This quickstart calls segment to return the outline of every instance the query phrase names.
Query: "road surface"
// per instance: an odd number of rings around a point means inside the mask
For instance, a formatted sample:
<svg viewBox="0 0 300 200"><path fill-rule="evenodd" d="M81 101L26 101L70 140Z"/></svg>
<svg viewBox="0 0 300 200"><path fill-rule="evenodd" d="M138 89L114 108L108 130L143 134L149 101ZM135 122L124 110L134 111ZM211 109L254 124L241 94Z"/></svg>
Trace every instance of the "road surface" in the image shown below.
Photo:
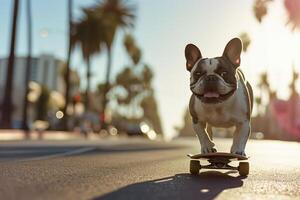
<svg viewBox="0 0 300 200"><path fill-rule="evenodd" d="M195 199L300 199L300 143L292 142L251 140L247 145L247 153L250 157L250 174L247 178L243 178L233 171L211 171L203 170L199 176L193 176L188 173L189 165L189 159L184 155L198 152L200 148L196 139L180 139L170 143L158 142L152 142L141 139L107 139L87 141L82 140L66 141L34 141L0 142L0 199L93 199L97 200L124 199L136 200L149 199L182 199L186 200ZM231 139L215 139L218 151L229 151Z"/></svg>

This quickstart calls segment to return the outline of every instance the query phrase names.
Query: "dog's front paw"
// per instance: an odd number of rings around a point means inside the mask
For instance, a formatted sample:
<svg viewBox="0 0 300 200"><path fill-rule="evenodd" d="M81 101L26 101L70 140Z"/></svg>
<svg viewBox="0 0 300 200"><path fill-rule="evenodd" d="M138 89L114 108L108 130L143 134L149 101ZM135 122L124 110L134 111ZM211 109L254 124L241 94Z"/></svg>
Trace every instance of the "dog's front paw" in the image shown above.
<svg viewBox="0 0 300 200"><path fill-rule="evenodd" d="M244 151L240 152L241 151L237 151L235 152L231 152L231 153L243 156L247 156L246 155Z"/></svg>
<svg viewBox="0 0 300 200"><path fill-rule="evenodd" d="M242 149L235 148L231 148L231 153L234 154L245 156L246 156L245 151Z"/></svg>
<svg viewBox="0 0 300 200"><path fill-rule="evenodd" d="M213 142L211 142L207 144L202 144L201 147L201 153L203 154L210 153L214 153L218 151L213 147L215 146Z"/></svg>

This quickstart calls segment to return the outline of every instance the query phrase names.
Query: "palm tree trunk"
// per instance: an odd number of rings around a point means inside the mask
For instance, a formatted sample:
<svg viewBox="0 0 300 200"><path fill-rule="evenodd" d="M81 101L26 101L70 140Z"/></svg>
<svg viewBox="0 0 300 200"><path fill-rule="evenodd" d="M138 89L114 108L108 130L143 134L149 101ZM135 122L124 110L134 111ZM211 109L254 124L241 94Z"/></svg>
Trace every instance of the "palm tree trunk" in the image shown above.
<svg viewBox="0 0 300 200"><path fill-rule="evenodd" d="M89 56L86 60L87 68L86 74L87 84L85 94L85 110L88 111L89 111L90 107L89 105L90 101L89 102L90 98L89 100L90 85L91 69L90 63L90 59Z"/></svg>
<svg viewBox="0 0 300 200"><path fill-rule="evenodd" d="M28 111L28 98L27 98L29 91L28 85L30 80L31 70L31 63L32 45L32 27L31 8L31 0L27 0L27 27L28 33L27 31L28 42L28 53L26 66L25 79L25 89L23 110L22 123L22 128L25 132L26 135L28 135L29 128L27 123Z"/></svg>
<svg viewBox="0 0 300 200"><path fill-rule="evenodd" d="M108 47L107 50L107 54L108 58L107 62L106 77L105 85L103 93L102 109L102 113L101 113L103 121L101 122L104 129L105 128L106 128L105 120L106 118L105 113L107 105L108 100L107 98L107 94L109 91L110 82L109 84L111 70L112 58L112 54L111 47Z"/></svg>
<svg viewBox="0 0 300 200"><path fill-rule="evenodd" d="M15 49L15 47L17 28L18 9L19 7L19 0L14 0L13 19L12 29L11 36L11 42L10 51L7 70L6 79L5 91L4 92L4 97L2 105L2 114L0 123L2 128L11 128L11 118L13 109L12 98L12 93L14 70Z"/></svg>
<svg viewBox="0 0 300 200"><path fill-rule="evenodd" d="M68 119L67 108L69 104L70 97L70 65L72 46L71 42L72 32L72 27L73 29L72 22L72 6L73 2L72 0L68 0L68 12L69 30L69 37L68 52L66 66L66 71L64 75L65 77L65 105L63 109L64 116L63 119L63 128L64 130L68 130Z"/></svg>

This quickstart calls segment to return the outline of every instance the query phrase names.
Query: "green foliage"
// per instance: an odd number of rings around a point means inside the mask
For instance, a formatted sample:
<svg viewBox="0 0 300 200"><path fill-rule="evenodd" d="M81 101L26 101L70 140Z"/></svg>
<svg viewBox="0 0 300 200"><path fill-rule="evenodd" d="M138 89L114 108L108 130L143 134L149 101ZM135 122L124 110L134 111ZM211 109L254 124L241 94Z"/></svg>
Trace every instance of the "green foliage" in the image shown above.
<svg viewBox="0 0 300 200"><path fill-rule="evenodd" d="M156 103L151 85L153 74L150 67L145 64L140 72L138 68L127 67L118 74L114 83L110 84L109 80L111 68L111 48L116 34L119 28L129 28L133 27L135 16L133 7L128 5L122 0L102 0L95 6L88 9L84 9L84 16L78 23L74 25L74 35L72 39L72 44L80 44L83 56L87 60L89 60L90 56L101 51L102 46L106 47L108 55L108 61L106 77L106 83L98 84L98 91L102 100L102 111L105 112L106 102L106 98L110 98L111 101L115 101L116 105L113 112L117 116L121 116L124 118L129 119L142 120L143 114L150 119L158 133L162 132ZM123 41L125 48L135 67L140 63L142 55L142 51L137 45L132 35L126 34Z"/></svg>
<svg viewBox="0 0 300 200"><path fill-rule="evenodd" d="M99 53L103 45L106 48L108 57L106 73L106 79L105 86L103 91L102 106L102 112L103 116L105 113L107 101L107 96L109 89L111 68L112 48L111 48L116 34L119 28L123 28L132 27L135 17L133 13L134 9L123 2L125 1L119 0L101 0L97 5L93 7L88 9L84 9L85 15L83 22L78 24L78 29L81 31L77 31L82 37L78 40L81 45L83 56L86 59L88 67L89 65L89 57L95 53ZM88 89L89 84L88 83L86 95L86 99L88 99ZM87 78L89 81L89 67L88 68ZM86 108L90 104L86 101ZM135 58L136 61L138 58ZM76 42L76 36L75 39Z"/></svg>
<svg viewBox="0 0 300 200"><path fill-rule="evenodd" d="M127 67L117 75L115 84L118 89L115 94L117 100L120 105L127 106L132 106L133 102L140 98L148 92L146 87L145 86L144 78L143 73L137 73L133 68Z"/></svg>
<svg viewBox="0 0 300 200"><path fill-rule="evenodd" d="M162 133L161 119L160 118L158 109L155 97L152 91L150 94L144 98L142 102L141 101L141 106L144 112L144 118L150 121L156 133Z"/></svg>
<svg viewBox="0 0 300 200"><path fill-rule="evenodd" d="M139 47L137 46L135 41L132 35L130 34L126 34L124 38L124 39L123 43L125 48L133 63L136 65L140 62L142 54L142 53Z"/></svg>
<svg viewBox="0 0 300 200"><path fill-rule="evenodd" d="M99 22L99 20L91 9L83 9L84 13L83 17L76 23L74 23L73 27L73 31L71 39L71 41L73 48L78 44L81 48L82 55L85 60L89 59L91 56L101 51L101 43L103 42L104 38L103 28Z"/></svg>
<svg viewBox="0 0 300 200"><path fill-rule="evenodd" d="M177 129L181 137L182 136L194 136L195 134L192 128L192 120L189 110L190 109L186 109L185 114L184 112L183 125L182 127L178 127Z"/></svg>
<svg viewBox="0 0 300 200"><path fill-rule="evenodd" d="M98 22L102 28L103 32L104 40L104 42L109 50L110 49L114 39L117 29L120 28L133 27L133 25L135 17L134 12L134 8L125 4L123 0L102 0L104 1L100 1L98 5L93 9L94 13L98 20Z"/></svg>
<svg viewBox="0 0 300 200"><path fill-rule="evenodd" d="M114 115L114 119L125 120L129 122L137 122L146 121L152 124L154 130L158 133L162 133L161 122L152 86L153 73L150 67L145 64L142 69L130 67L125 67L117 76L114 83L110 87L109 94L110 92L110 100L115 102L115 104L112 108ZM101 93L105 86L105 84L98 84L98 91Z"/></svg>
<svg viewBox="0 0 300 200"><path fill-rule="evenodd" d="M243 48L243 52L246 52L251 42L251 40L249 36L246 32L240 34L240 39L242 40Z"/></svg>
<svg viewBox="0 0 300 200"><path fill-rule="evenodd" d="M70 83L71 87L74 86L79 86L80 84L80 78L77 72L78 71L76 71L72 69L70 69ZM59 74L59 76L63 77L65 79L67 71L67 67L65 62L60 69Z"/></svg>
<svg viewBox="0 0 300 200"><path fill-rule="evenodd" d="M259 23L261 23L263 18L264 17L265 17L268 11L268 3L274 0L256 0L253 7L254 14Z"/></svg>
<svg viewBox="0 0 300 200"><path fill-rule="evenodd" d="M97 85L97 90L101 93L103 93L105 86L105 84L103 83L101 83ZM111 83L108 88L109 92L112 88L113 86Z"/></svg>
<svg viewBox="0 0 300 200"><path fill-rule="evenodd" d="M299 72L298 74L293 66L292 77L292 79L290 84L289 85L290 90L291 90L290 94L290 98L294 96L298 96L298 95L297 91L296 86L299 76Z"/></svg>
<svg viewBox="0 0 300 200"><path fill-rule="evenodd" d="M258 86L262 88L264 88L268 91L270 91L270 86L268 78L268 76L267 72L264 72L260 74L260 76Z"/></svg>
<svg viewBox="0 0 300 200"><path fill-rule="evenodd" d="M150 67L146 64L145 64L142 72L143 76L143 80L145 85L148 87L150 87L152 79L153 79L153 75L154 76L152 71Z"/></svg>
<svg viewBox="0 0 300 200"><path fill-rule="evenodd" d="M264 72L260 74L259 77L258 87L260 88L260 96L255 98L255 101L257 105L258 109L258 114L263 114L261 113L266 112L267 106L268 105L263 105L264 102L269 102L273 99L275 99L277 98L277 94L276 91L272 90L269 82L268 73L266 72ZM263 109L261 109L262 106L266 107Z"/></svg>
<svg viewBox="0 0 300 200"><path fill-rule="evenodd" d="M41 93L37 101L36 106L36 112L37 114L36 119L39 120L46 120L47 116L48 109L48 105L50 96L50 92L47 86L41 86Z"/></svg>

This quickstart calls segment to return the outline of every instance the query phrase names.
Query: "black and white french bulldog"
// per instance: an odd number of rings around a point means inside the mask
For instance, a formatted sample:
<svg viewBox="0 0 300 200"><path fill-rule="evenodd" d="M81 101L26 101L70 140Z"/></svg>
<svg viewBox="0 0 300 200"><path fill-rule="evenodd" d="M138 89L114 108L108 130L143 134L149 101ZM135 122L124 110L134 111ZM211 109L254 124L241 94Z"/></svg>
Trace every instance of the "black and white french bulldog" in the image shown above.
<svg viewBox="0 0 300 200"><path fill-rule="evenodd" d="M236 127L231 148L231 153L245 155L245 147L251 131L250 120L253 104L253 92L250 84L246 81L242 71L238 68L240 65L240 56L242 49L242 43L240 39L234 38L227 44L221 57L209 58L203 58L199 49L194 44L188 44L185 49L186 67L190 74L190 88L193 94L190 99L189 109L193 122L193 128L199 139L202 153L216 152L215 145L212 140L212 127L222 127L226 128L234 126Z"/></svg>

